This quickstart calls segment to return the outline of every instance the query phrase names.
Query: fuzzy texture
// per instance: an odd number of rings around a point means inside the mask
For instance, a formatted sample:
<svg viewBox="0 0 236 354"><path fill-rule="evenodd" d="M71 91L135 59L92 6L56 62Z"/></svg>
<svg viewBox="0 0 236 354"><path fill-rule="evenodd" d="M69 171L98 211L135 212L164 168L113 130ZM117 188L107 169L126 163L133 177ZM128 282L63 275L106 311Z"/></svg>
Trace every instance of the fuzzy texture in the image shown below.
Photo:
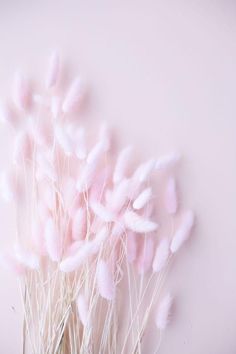
<svg viewBox="0 0 236 354"><path fill-rule="evenodd" d="M189 238L191 231L192 228L194 224L194 215L192 211L186 211L183 216L181 224L179 228L174 235L173 239L172 240L170 248L172 253L174 253L178 251L184 242Z"/></svg>
<svg viewBox="0 0 236 354"><path fill-rule="evenodd" d="M13 101L17 109L24 111L25 110L29 107L31 96L31 94L28 81L24 78L22 74L18 72L17 74L16 72L13 88Z"/></svg>
<svg viewBox="0 0 236 354"><path fill-rule="evenodd" d="M152 191L150 187L142 191L134 201L133 203L133 207L135 210L139 210L141 209L148 203L152 196Z"/></svg>
<svg viewBox="0 0 236 354"><path fill-rule="evenodd" d="M76 270L84 264L88 259L94 252L94 246L92 242L87 242L87 243L81 246L76 254L73 255L68 257L64 258L60 264L59 267L62 272L72 272Z"/></svg>
<svg viewBox="0 0 236 354"><path fill-rule="evenodd" d="M99 252L104 242L108 239L109 235L109 231L107 227L105 225L96 235L93 241L91 241L93 246L93 253L95 253Z"/></svg>
<svg viewBox="0 0 236 354"><path fill-rule="evenodd" d="M55 131L55 136L56 138L58 143L66 155L69 156L73 153L73 143L65 130L63 126L58 124Z"/></svg>
<svg viewBox="0 0 236 354"><path fill-rule="evenodd" d="M174 169L180 157L176 153L140 162L131 146L119 151L119 144L114 144L112 132L106 122L87 130L83 112L86 104L84 88L78 75L72 82L68 90L64 92L61 62L55 51L50 58L47 72L41 76L45 79L44 85L36 84L30 88L30 82L21 74L16 78L13 95L1 105L0 118L11 135L14 153L0 182L1 191L6 200L12 203L10 210L14 210L16 246L7 253L8 268L19 275L25 316L23 346L27 343L30 353L119 353L139 353L143 345L142 339L148 328L150 316L154 309L153 305L158 299L168 269L157 275L167 265L169 254L169 239L174 234L171 244L171 252L176 252L189 235L194 220L189 213L183 214L182 222L176 232L176 212L182 213L182 201L179 206L176 194ZM159 328L166 328L170 299L164 301L156 318ZM127 322L123 327L124 313ZM162 189L159 180L167 188ZM172 215L167 217L166 212Z"/></svg>
<svg viewBox="0 0 236 354"><path fill-rule="evenodd" d="M72 221L72 236L73 240L83 239L85 237L86 233L87 226L86 217L86 210L83 208L79 208L75 213L75 214Z"/></svg>
<svg viewBox="0 0 236 354"><path fill-rule="evenodd" d="M155 317L155 321L156 325L159 330L165 330L169 322L170 311L173 303L173 299L171 295L169 294L167 294L161 301L158 307L157 312Z"/></svg>
<svg viewBox="0 0 236 354"><path fill-rule="evenodd" d="M177 212L178 202L177 197L176 186L176 182L174 178L173 177L169 177L167 181L165 193L165 206L166 210L168 213L173 215L174 214Z"/></svg>
<svg viewBox="0 0 236 354"><path fill-rule="evenodd" d="M40 265L40 263L38 255L28 251L24 250L20 244L16 242L15 247L15 257L18 262L25 267L30 269L37 270L39 269Z"/></svg>
<svg viewBox="0 0 236 354"><path fill-rule="evenodd" d="M176 164L180 159L180 154L176 152L174 152L167 155L165 155L161 157L156 161L155 168L158 170L164 170L168 168L174 167Z"/></svg>
<svg viewBox="0 0 236 354"><path fill-rule="evenodd" d="M153 171L155 165L155 161L154 159L150 159L145 163L141 164L136 170L134 173L133 178L133 179L138 181L138 182L142 183L147 181Z"/></svg>
<svg viewBox="0 0 236 354"><path fill-rule="evenodd" d="M104 298L108 300L113 300L113 299L115 295L115 285L113 275L108 263L103 260L98 261L97 270L97 276L96 274L97 280L97 284L100 295Z"/></svg>
<svg viewBox="0 0 236 354"><path fill-rule="evenodd" d="M126 176L128 169L131 157L132 147L130 146L128 146L120 152L119 156L118 156L114 171L113 176L113 183L115 183L115 184L121 181Z"/></svg>
<svg viewBox="0 0 236 354"><path fill-rule="evenodd" d="M58 81L60 65L59 60L59 56L57 52L55 50L51 55L49 62L48 72L47 73L45 82L47 90L48 89L49 89L56 85L57 81Z"/></svg>
<svg viewBox="0 0 236 354"><path fill-rule="evenodd" d="M67 114L74 111L80 104L83 96L83 91L81 79L80 77L77 77L72 83L65 97L64 101L62 105L62 111Z"/></svg>
<svg viewBox="0 0 236 354"><path fill-rule="evenodd" d="M112 211L117 212L119 212L127 201L127 196L130 183L131 182L127 179L123 179L122 181L117 184L110 196L108 204Z"/></svg>
<svg viewBox="0 0 236 354"><path fill-rule="evenodd" d="M169 250L169 241L166 239L162 239L156 249L154 258L152 266L153 270L153 272L158 272L162 270L166 264L167 262L170 251Z"/></svg>
<svg viewBox="0 0 236 354"><path fill-rule="evenodd" d="M158 229L158 224L152 221L146 219L140 216L136 213L133 211L127 211L124 216L124 222L127 228L132 231L143 234L146 233L152 232Z"/></svg>
<svg viewBox="0 0 236 354"><path fill-rule="evenodd" d="M94 214L103 221L106 222L110 222L115 220L115 215L108 209L100 203L98 202L93 201L92 203L91 201L91 208Z"/></svg>

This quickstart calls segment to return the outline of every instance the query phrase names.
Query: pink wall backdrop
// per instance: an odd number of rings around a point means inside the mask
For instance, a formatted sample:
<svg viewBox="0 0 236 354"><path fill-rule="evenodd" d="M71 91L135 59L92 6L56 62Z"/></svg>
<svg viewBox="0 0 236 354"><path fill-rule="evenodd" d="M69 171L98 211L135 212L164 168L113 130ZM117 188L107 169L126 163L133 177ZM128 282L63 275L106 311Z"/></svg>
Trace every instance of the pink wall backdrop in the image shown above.
<svg viewBox="0 0 236 354"><path fill-rule="evenodd" d="M47 56L52 48L57 48L70 69L68 75L79 72L83 74L91 88L88 116L96 120L105 119L116 129L122 143L133 143L142 157L154 156L174 150L182 151L184 157L180 171L181 186L184 203L195 210L197 215L197 226L192 239L185 247L171 271L167 284L176 297L176 308L171 325L165 333L160 354L232 354L236 353L236 183L236 2L227 0L215 1L187 1L179 0L91 2L67 0L47 1L9 1L0 1L0 95L9 90L10 80L16 68L22 68L26 73L40 75L44 74ZM1 286L0 291L0 354L21 354L21 320L22 314L17 282L13 276L0 269ZM13 236L12 210L1 203L0 208L1 230L1 245L8 244ZM3 167L7 162L11 147L8 137L0 130L1 141L0 160Z"/></svg>

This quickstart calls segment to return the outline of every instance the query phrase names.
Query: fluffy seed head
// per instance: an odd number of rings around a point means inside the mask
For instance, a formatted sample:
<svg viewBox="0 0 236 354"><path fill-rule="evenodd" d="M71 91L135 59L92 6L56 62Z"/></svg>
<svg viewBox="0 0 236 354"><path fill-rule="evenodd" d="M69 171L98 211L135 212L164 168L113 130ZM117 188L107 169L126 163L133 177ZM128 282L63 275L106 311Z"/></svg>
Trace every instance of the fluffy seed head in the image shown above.
<svg viewBox="0 0 236 354"><path fill-rule="evenodd" d="M132 231L143 234L155 231L158 227L158 224L152 221L148 220L143 217L138 215L138 214L133 211L127 211L124 215L124 222L127 228Z"/></svg>
<svg viewBox="0 0 236 354"><path fill-rule="evenodd" d="M194 215L192 211L190 210L184 213L181 224L179 228L174 235L173 239L172 240L170 248L172 253L174 253L178 251L182 245L189 237L190 236L191 230L194 224Z"/></svg>
<svg viewBox="0 0 236 354"><path fill-rule="evenodd" d="M173 300L171 295L169 294L167 294L161 301L158 307L155 319L155 321L157 328L161 330L165 330L169 322L170 311L172 306Z"/></svg>
<svg viewBox="0 0 236 354"><path fill-rule="evenodd" d="M108 300L113 300L113 299L115 295L115 285L113 277L113 275L109 266L108 263L103 260L98 261L97 270L97 275L96 273L97 279L97 283L99 292L102 297Z"/></svg>

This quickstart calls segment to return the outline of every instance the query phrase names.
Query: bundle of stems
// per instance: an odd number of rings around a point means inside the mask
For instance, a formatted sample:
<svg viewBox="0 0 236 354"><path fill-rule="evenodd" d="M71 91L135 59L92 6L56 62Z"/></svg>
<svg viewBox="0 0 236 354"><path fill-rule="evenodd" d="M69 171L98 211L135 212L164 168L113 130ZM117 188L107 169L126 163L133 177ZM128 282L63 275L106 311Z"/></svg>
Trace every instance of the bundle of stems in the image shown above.
<svg viewBox="0 0 236 354"><path fill-rule="evenodd" d="M62 70L57 53L53 53L50 59L44 88L40 94L31 89L29 81L18 73L15 78L12 98L3 106L2 120L11 128L14 145L13 163L1 178L1 191L5 200L15 205L16 225L16 240L14 246L4 254L5 263L18 275L24 310L23 339L23 353L43 354L58 353L109 353L130 354L143 352L144 343L151 326L155 326L158 335L153 342L153 353L157 353L161 342L161 334L168 324L173 297L168 293L163 295L163 287L168 269L175 254L189 236L194 220L192 211L180 208L174 173L180 157L176 152L134 166L132 157L133 151L130 145L117 153L113 147L111 134L106 124L102 124L95 140L90 131L81 126L85 92L83 81L77 77L63 95L60 80Z"/></svg>

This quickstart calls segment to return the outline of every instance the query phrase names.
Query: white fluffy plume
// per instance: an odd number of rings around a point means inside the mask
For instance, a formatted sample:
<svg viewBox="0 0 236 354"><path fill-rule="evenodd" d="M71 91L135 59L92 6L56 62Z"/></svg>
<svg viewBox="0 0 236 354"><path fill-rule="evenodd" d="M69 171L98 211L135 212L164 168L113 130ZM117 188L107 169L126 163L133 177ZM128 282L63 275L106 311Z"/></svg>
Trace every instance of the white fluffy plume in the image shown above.
<svg viewBox="0 0 236 354"><path fill-rule="evenodd" d="M79 240L84 238L86 234L87 224L86 216L86 212L85 208L79 208L76 212L73 218L72 223L72 236L73 240Z"/></svg>
<svg viewBox="0 0 236 354"><path fill-rule="evenodd" d="M155 318L155 322L158 329L163 330L166 328L169 322L169 320L170 312L173 301L172 296L169 294L167 294L161 301L158 307L157 312Z"/></svg>
<svg viewBox="0 0 236 354"><path fill-rule="evenodd" d="M151 159L146 162L142 164L139 166L138 167L134 173L133 178L133 179L138 181L138 182L142 183L146 181L147 181L151 174L153 170L155 165L155 160L153 159Z"/></svg>
<svg viewBox="0 0 236 354"><path fill-rule="evenodd" d="M162 239L158 246L157 246L154 258L152 268L153 266L153 272L157 272L161 271L166 264L170 252L169 249L169 241L166 239Z"/></svg>
<svg viewBox="0 0 236 354"><path fill-rule="evenodd" d="M72 83L64 100L62 107L62 111L65 113L69 113L73 111L74 111L74 109L78 107L83 97L83 88L82 83L80 77L77 77Z"/></svg>
<svg viewBox="0 0 236 354"><path fill-rule="evenodd" d="M113 275L111 269L111 268L108 263L103 260L98 261L97 270L97 275L96 273L97 279L97 284L100 295L104 298L108 300L112 300L114 298L115 294L115 285Z"/></svg>
<svg viewBox="0 0 236 354"><path fill-rule="evenodd" d="M22 74L18 72L15 76L13 91L13 101L16 107L20 110L25 110L28 108L30 101L31 95L28 81L24 78Z"/></svg>
<svg viewBox="0 0 236 354"><path fill-rule="evenodd" d="M113 178L113 183L115 183L115 184L121 181L126 175L130 161L131 154L132 150L132 146L128 146L120 152L119 156L118 156L114 171Z"/></svg>
<svg viewBox="0 0 236 354"><path fill-rule="evenodd" d="M164 200L166 211L170 214L175 214L177 211L178 204L176 186L176 182L174 178L175 177L169 177L167 181L167 183L165 193L165 200Z"/></svg>
<svg viewBox="0 0 236 354"><path fill-rule="evenodd" d="M172 240L170 248L172 253L173 253L177 252L184 242L189 238L191 230L194 224L194 215L192 211L190 210L184 213L181 224L179 228L174 235L173 239Z"/></svg>
<svg viewBox="0 0 236 354"><path fill-rule="evenodd" d="M148 220L143 217L138 215L138 214L133 211L127 211L124 215L124 222L127 228L132 231L139 233L147 233L155 231L158 227L158 224L152 221Z"/></svg>
<svg viewBox="0 0 236 354"><path fill-rule="evenodd" d="M59 56L57 52L55 50L51 55L49 61L49 65L47 73L45 82L46 86L47 89L51 88L56 85L56 84L58 80L60 63L59 62Z"/></svg>
<svg viewBox="0 0 236 354"><path fill-rule="evenodd" d="M99 141L92 149L89 153L87 157L87 163L90 164L98 164L99 160L100 161L104 154L105 150L105 142L101 141Z"/></svg>
<svg viewBox="0 0 236 354"><path fill-rule="evenodd" d="M167 155L164 155L157 160L155 166L156 169L158 170L162 170L167 168L172 167L180 160L180 154L175 152L171 153Z"/></svg>
<svg viewBox="0 0 236 354"><path fill-rule="evenodd" d="M15 257L18 261L21 264L27 268L34 269L32 270L39 269L40 263L39 258L35 253L27 251L28 250L23 249L23 247L18 243L16 243L14 248L15 250Z"/></svg>
<svg viewBox="0 0 236 354"><path fill-rule="evenodd" d="M94 214L103 221L106 222L110 222L115 220L115 215L107 208L100 203L98 202L92 201L90 204L90 206Z"/></svg>
<svg viewBox="0 0 236 354"><path fill-rule="evenodd" d="M109 232L107 227L105 225L96 235L94 239L91 242L93 246L93 253L97 253L102 245L107 239L109 235Z"/></svg>
<svg viewBox="0 0 236 354"><path fill-rule="evenodd" d="M117 183L117 184L109 197L109 202L108 202L110 209L116 212L119 212L124 205L127 199L127 196L130 183L130 180L126 179L123 179L121 182Z"/></svg>
<svg viewBox="0 0 236 354"><path fill-rule="evenodd" d="M79 249L75 254L64 259L63 260L60 264L59 267L61 271L66 272L71 272L78 269L79 267L83 265L86 260L87 260L89 256L93 254L94 250L94 248L92 242L87 242L79 248Z"/></svg>
<svg viewBox="0 0 236 354"><path fill-rule="evenodd" d="M68 134L67 133L65 129L61 124L57 124L55 131L55 136L57 141L59 145L67 156L69 156L73 153L74 145L72 140Z"/></svg>
<svg viewBox="0 0 236 354"><path fill-rule="evenodd" d="M150 200L152 195L152 191L150 187L142 191L134 201L133 204L133 208L137 210L139 210L143 208L149 201Z"/></svg>

